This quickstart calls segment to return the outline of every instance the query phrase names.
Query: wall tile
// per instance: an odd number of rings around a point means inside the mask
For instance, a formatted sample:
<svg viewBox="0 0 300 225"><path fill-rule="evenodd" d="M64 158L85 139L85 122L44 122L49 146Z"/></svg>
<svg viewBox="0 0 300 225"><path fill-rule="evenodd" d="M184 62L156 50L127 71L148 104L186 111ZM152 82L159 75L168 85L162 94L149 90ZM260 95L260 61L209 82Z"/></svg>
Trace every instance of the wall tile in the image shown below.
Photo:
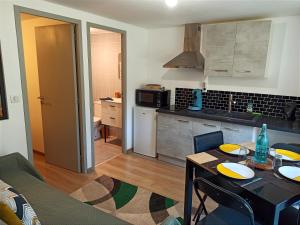
<svg viewBox="0 0 300 225"><path fill-rule="evenodd" d="M247 105L250 100L254 101L253 102L253 108L254 112L262 113L264 115L272 117L280 118L284 118L283 107L288 103L293 102L297 103L296 119L300 121L300 97L292 96L286 96L263 94L253 93L233 92L219 91L213 90L209 90L203 94L203 108L224 110L228 110L228 102L229 94L233 94L233 98L236 103L233 107L233 111L246 112ZM185 109L189 106L193 104L192 89L184 88L176 88L175 99L175 104L176 108L181 109Z"/></svg>

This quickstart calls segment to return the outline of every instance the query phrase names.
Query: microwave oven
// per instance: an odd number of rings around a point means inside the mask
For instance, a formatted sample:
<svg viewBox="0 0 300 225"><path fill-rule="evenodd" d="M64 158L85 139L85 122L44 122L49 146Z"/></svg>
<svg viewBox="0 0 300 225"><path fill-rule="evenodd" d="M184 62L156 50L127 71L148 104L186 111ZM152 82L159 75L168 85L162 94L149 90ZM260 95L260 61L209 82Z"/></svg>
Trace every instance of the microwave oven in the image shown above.
<svg viewBox="0 0 300 225"><path fill-rule="evenodd" d="M136 92L136 105L141 106L149 107L158 108L166 107L170 105L170 99L171 91L169 90L151 90L141 89L137 89Z"/></svg>

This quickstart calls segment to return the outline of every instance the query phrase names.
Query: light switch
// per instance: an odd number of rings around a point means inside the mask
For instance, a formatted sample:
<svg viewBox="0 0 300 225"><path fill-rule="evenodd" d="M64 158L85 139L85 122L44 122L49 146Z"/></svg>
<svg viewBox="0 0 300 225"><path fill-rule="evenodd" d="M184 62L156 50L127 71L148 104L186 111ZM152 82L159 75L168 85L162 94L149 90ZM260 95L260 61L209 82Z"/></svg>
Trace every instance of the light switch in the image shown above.
<svg viewBox="0 0 300 225"><path fill-rule="evenodd" d="M10 102L13 103L19 103L20 101L20 97L18 96L10 96Z"/></svg>

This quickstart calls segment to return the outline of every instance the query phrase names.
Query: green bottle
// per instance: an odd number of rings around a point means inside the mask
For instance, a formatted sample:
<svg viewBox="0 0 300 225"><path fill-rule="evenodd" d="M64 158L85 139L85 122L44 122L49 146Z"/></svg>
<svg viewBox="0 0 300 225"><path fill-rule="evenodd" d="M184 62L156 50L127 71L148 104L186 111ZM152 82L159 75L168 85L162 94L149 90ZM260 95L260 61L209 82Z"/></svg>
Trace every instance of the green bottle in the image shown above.
<svg viewBox="0 0 300 225"><path fill-rule="evenodd" d="M269 146L269 141L267 131L267 125L263 123L261 131L257 139L256 144L256 149L254 157L254 161L257 163L266 163L267 161L268 152Z"/></svg>

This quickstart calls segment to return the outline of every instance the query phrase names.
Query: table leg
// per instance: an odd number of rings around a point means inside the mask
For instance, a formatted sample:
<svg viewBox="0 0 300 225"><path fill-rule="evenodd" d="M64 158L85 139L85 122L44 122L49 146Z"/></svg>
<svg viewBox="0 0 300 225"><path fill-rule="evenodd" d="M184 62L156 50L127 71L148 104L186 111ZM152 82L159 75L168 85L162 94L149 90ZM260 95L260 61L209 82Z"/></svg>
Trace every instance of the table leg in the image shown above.
<svg viewBox="0 0 300 225"><path fill-rule="evenodd" d="M194 168L193 163L188 160L186 160L186 168L185 187L185 192L184 211L184 225L190 225L191 223L192 204L192 200L193 182L193 170Z"/></svg>
<svg viewBox="0 0 300 225"><path fill-rule="evenodd" d="M277 208L279 207L275 207L273 210L272 214L270 218L273 218L273 220L271 224L274 225L278 225L279 221L280 212L281 210Z"/></svg>
<svg viewBox="0 0 300 225"><path fill-rule="evenodd" d="M107 141L107 137L106 139L107 136L106 125L104 125L104 134L105 144Z"/></svg>

